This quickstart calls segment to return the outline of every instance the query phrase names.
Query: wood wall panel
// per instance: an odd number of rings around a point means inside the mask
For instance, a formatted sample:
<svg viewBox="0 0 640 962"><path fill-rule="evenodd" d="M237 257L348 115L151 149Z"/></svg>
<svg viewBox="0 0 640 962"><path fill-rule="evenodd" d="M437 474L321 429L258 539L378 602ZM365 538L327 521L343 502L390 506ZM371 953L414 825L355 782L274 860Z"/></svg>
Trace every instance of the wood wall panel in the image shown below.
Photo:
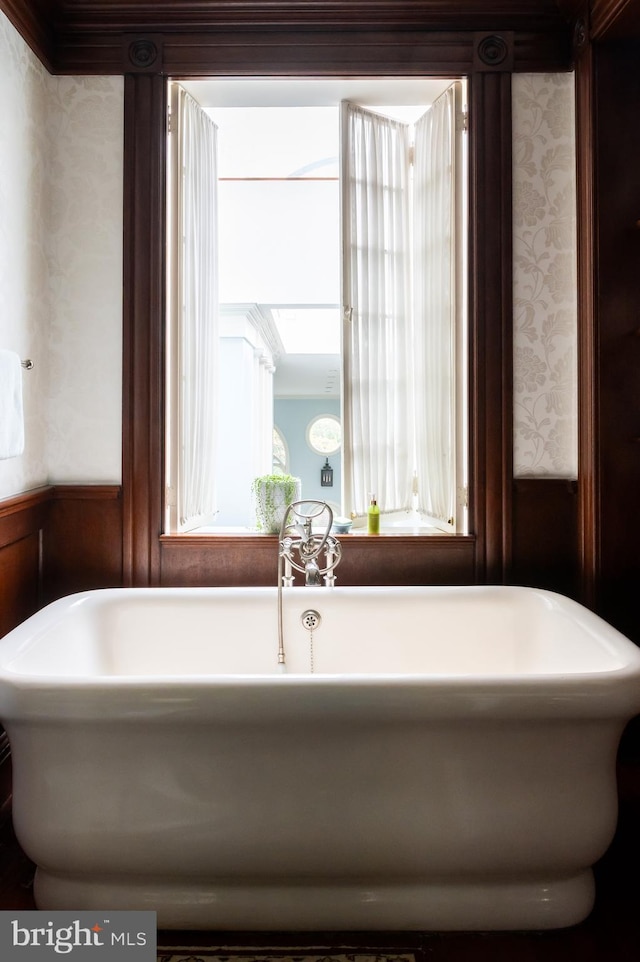
<svg viewBox="0 0 640 962"><path fill-rule="evenodd" d="M513 509L512 532L512 562L508 579L511 583L544 588L556 591L579 600L581 591L577 533L578 521L577 483L573 481L542 479L520 479L514 482L512 500Z"/></svg>
<svg viewBox="0 0 640 962"><path fill-rule="evenodd" d="M122 501L120 485L61 485L40 488L0 502L0 637L45 604L59 597L81 590L122 585Z"/></svg>
<svg viewBox="0 0 640 962"><path fill-rule="evenodd" d="M38 609L41 602L42 587L41 580L41 542L43 530L47 520L50 497L50 488L40 488L0 502L0 637Z"/></svg>
<svg viewBox="0 0 640 962"><path fill-rule="evenodd" d="M599 432L598 442L600 583L597 602L600 613L617 627L640 644L639 564L640 522L638 499L640 488L640 264L640 179L637 172L640 153L640 41L611 41L595 46L595 79L598 99L608 107L597 111L595 128L597 186L597 313L598 317L597 392Z"/></svg>
<svg viewBox="0 0 640 962"><path fill-rule="evenodd" d="M0 551L0 635L3 635L32 614L39 607L40 593L40 533L36 531L8 545Z"/></svg>
<svg viewBox="0 0 640 962"><path fill-rule="evenodd" d="M41 564L41 547L43 539L43 531L47 521L50 496L50 488L40 488L0 502L0 638L36 611L40 605L42 597ZM0 820L8 810L11 788L11 769L9 743L5 731L0 726Z"/></svg>
<svg viewBox="0 0 640 962"><path fill-rule="evenodd" d="M43 560L43 601L47 603L58 598L78 591L122 585L122 500L120 486L93 485L79 486L65 485L52 487L49 517L44 539Z"/></svg>
<svg viewBox="0 0 640 962"><path fill-rule="evenodd" d="M432 537L347 535L341 538L343 555L336 572L338 585L466 584L473 583L475 578L474 539L469 537L436 536ZM179 536L163 537L161 545L162 568L161 581L162 586L277 586L278 540L275 535L237 536Z"/></svg>
<svg viewBox="0 0 640 962"><path fill-rule="evenodd" d="M424 585L469 584L475 581L475 539L470 537L432 536L420 538L389 535L375 538L364 536L343 539L343 558L337 573L341 585ZM393 556L389 551L392 544Z"/></svg>

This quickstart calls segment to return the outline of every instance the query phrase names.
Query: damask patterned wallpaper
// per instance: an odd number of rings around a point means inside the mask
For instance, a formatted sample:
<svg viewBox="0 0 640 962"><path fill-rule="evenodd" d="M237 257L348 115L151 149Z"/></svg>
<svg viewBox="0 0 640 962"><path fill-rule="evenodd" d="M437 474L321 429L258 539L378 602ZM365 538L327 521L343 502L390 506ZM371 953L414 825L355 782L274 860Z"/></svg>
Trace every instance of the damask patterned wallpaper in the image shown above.
<svg viewBox="0 0 640 962"><path fill-rule="evenodd" d="M49 340L48 442L47 461L51 482L120 482L121 476L123 148L123 77L50 77L47 120L49 209L48 214L48 269L51 304Z"/></svg>
<svg viewBox="0 0 640 962"><path fill-rule="evenodd" d="M122 259L123 78L51 77L5 16L0 12L0 88L4 121L0 125L0 346L32 359L35 367L23 377L25 417L25 451L21 457L0 461L0 499L49 482L118 482L121 477Z"/></svg>
<svg viewBox="0 0 640 962"><path fill-rule="evenodd" d="M514 477L577 477L577 370L576 203L574 83L573 74L514 74L513 79L513 193L514 299Z"/></svg>

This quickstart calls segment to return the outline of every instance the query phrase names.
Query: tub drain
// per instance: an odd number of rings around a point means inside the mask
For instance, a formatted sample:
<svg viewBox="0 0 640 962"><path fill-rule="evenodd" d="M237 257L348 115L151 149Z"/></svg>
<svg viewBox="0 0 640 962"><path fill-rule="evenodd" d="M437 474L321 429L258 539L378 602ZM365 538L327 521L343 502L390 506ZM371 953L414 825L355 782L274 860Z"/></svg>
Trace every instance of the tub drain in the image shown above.
<svg viewBox="0 0 640 962"><path fill-rule="evenodd" d="M314 673L315 669L314 660L314 630L319 627L321 620L320 613L313 609L306 609L301 616L301 622L303 626L309 633L309 667L310 673Z"/></svg>
<svg viewBox="0 0 640 962"><path fill-rule="evenodd" d="M321 622L321 616L316 610L308 609L301 614L301 622L304 628L309 631L312 631L318 628Z"/></svg>

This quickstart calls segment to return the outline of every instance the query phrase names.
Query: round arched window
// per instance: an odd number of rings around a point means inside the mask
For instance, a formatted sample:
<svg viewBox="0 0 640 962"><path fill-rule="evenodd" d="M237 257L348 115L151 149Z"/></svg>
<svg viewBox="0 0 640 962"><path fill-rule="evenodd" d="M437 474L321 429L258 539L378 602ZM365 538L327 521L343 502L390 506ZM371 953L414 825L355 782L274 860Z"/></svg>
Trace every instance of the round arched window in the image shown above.
<svg viewBox="0 0 640 962"><path fill-rule="evenodd" d="M341 423L339 418L333 415L320 415L312 420L308 425L306 433L307 443L314 452L323 455L329 455L334 453L341 447Z"/></svg>

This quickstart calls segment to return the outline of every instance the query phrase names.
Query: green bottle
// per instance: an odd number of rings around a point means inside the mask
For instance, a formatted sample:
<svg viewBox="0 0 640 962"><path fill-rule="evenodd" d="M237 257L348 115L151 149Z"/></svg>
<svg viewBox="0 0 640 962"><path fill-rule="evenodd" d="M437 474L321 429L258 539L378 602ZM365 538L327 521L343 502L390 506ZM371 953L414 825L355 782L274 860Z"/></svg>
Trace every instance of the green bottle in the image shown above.
<svg viewBox="0 0 640 962"><path fill-rule="evenodd" d="M368 534L379 534L380 528L380 510L377 504L376 497L372 493L367 515L368 524L367 526Z"/></svg>

